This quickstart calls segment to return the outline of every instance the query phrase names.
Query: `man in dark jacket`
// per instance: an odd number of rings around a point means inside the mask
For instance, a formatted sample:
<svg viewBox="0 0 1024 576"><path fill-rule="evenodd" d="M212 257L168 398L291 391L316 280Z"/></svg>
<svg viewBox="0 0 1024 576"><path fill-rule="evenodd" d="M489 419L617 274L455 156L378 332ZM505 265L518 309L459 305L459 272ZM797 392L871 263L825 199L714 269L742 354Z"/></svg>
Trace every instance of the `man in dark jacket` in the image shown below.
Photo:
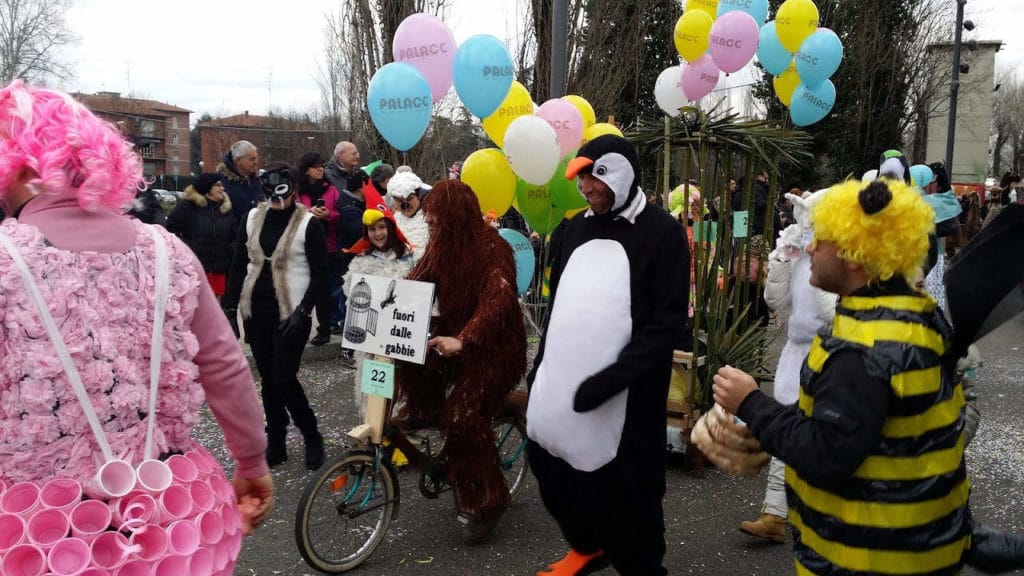
<svg viewBox="0 0 1024 576"><path fill-rule="evenodd" d="M357 167L350 172L344 189L339 195L337 206L339 217L337 223L337 248L342 251L340 265L340 273L343 277L355 255L343 252L359 240L363 234L362 215L366 208L363 187L370 182L370 176ZM347 299L342 289L336 296L332 294L340 309L340 320L338 326L332 327L332 331L339 333L344 324ZM354 367L354 361L350 355L343 356L343 362L350 367Z"/></svg>
<svg viewBox="0 0 1024 576"><path fill-rule="evenodd" d="M360 155L357 147L351 141L341 141L336 144L333 156L329 162L324 166L324 176L338 191L342 192L348 189L347 185L350 174L359 167Z"/></svg>
<svg viewBox="0 0 1024 576"><path fill-rule="evenodd" d="M258 169L259 159L256 146L245 140L241 140L234 143L226 154L217 168L217 172L221 174L223 184L232 204L232 212L236 221L240 221L249 210L257 205L263 197L263 193L258 176Z"/></svg>

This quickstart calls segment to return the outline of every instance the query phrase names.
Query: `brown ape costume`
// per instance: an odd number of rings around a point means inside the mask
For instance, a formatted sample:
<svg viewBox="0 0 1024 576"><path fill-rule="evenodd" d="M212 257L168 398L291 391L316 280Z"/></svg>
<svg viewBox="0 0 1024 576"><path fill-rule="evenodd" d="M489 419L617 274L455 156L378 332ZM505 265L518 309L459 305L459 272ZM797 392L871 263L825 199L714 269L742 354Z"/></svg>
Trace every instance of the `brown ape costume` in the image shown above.
<svg viewBox="0 0 1024 576"><path fill-rule="evenodd" d="M456 337L463 342L462 352L449 358L429 353L424 366L399 362L396 375L400 400L406 401L399 416L411 422L437 422L446 442L438 459L448 482L456 488L460 511L489 515L504 508L509 499L491 425L505 397L518 385L526 369L526 337L516 292L515 266L511 246L483 221L476 196L469 186L456 180L443 180L433 186L422 209L435 220L426 253L409 275L408 279L434 283L439 315L432 319L431 335Z"/></svg>

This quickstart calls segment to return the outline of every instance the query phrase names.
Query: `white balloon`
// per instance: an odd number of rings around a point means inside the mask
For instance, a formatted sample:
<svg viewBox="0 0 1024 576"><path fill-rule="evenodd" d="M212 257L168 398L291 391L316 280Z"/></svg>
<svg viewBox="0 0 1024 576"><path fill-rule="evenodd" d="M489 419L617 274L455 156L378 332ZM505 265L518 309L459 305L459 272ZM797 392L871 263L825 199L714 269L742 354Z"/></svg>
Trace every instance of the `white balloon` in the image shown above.
<svg viewBox="0 0 1024 576"><path fill-rule="evenodd" d="M558 167L560 154L556 131L543 118L530 115L517 118L509 125L504 138L504 153L513 171L523 180L533 185L540 186L548 183L554 175Z"/></svg>
<svg viewBox="0 0 1024 576"><path fill-rule="evenodd" d="M869 183L875 181L878 177L878 169L874 169L864 173L862 177L862 183Z"/></svg>
<svg viewBox="0 0 1024 576"><path fill-rule="evenodd" d="M680 114L679 109L687 104L687 100L682 88L682 66L677 65L665 69L661 73L658 78L654 89L654 93L658 106L667 114L672 117L676 117Z"/></svg>

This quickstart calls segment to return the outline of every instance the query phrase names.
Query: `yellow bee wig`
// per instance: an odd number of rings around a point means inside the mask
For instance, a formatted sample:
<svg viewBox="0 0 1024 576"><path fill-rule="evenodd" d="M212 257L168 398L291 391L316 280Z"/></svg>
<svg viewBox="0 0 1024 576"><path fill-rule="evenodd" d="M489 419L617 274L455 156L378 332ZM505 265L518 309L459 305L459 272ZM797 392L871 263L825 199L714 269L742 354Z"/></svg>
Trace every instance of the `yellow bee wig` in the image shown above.
<svg viewBox="0 0 1024 576"><path fill-rule="evenodd" d="M900 181L885 179L867 183L849 181L832 186L811 211L816 240L836 242L838 255L845 260L862 265L867 273L869 282L886 281L897 275L911 279L925 260L929 246L928 236L934 229L934 212L915 188Z"/></svg>

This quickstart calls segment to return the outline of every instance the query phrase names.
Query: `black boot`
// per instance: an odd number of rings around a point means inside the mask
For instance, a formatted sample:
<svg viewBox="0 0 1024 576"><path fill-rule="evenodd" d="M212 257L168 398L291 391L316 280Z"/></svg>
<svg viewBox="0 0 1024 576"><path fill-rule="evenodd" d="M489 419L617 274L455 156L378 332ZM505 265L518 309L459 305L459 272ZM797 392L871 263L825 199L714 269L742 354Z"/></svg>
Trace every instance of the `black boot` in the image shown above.
<svg viewBox="0 0 1024 576"><path fill-rule="evenodd" d="M308 470L314 471L319 469L324 463L326 456L325 448L322 436L317 431L314 436L305 438L305 465Z"/></svg>
<svg viewBox="0 0 1024 576"><path fill-rule="evenodd" d="M266 459L268 466L272 468L285 462L288 458L285 437L276 435L268 435L268 443L266 453Z"/></svg>
<svg viewBox="0 0 1024 576"><path fill-rule="evenodd" d="M992 529L985 526L978 522L974 522L972 528L971 548L968 552L966 559L967 564L986 574L1000 574L1024 567L1024 535Z"/></svg>

